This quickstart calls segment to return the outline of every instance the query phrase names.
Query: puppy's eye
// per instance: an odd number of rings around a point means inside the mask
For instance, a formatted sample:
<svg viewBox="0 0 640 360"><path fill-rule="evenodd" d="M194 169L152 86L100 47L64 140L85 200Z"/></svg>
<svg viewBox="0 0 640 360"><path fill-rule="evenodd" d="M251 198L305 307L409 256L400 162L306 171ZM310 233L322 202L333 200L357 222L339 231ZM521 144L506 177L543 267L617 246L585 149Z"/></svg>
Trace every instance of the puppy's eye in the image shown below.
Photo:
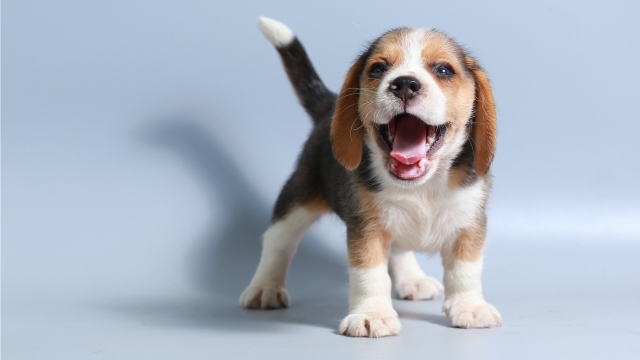
<svg viewBox="0 0 640 360"><path fill-rule="evenodd" d="M437 65L434 70L437 76L446 78L450 77L454 75L453 69L448 65Z"/></svg>
<svg viewBox="0 0 640 360"><path fill-rule="evenodd" d="M387 70L388 69L386 64L381 63L377 63L372 65L370 70L369 75L372 78L380 78Z"/></svg>

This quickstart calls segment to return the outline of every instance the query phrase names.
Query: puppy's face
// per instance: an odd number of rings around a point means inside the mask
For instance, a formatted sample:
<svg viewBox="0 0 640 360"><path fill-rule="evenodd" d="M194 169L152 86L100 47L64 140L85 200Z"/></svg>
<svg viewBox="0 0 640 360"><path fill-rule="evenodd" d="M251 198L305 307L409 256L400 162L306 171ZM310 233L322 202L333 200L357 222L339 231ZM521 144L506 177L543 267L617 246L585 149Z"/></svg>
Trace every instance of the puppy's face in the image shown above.
<svg viewBox="0 0 640 360"><path fill-rule="evenodd" d="M467 56L459 45L442 33L427 29L400 29L386 33L373 43L354 65L348 75L340 95L332 128L335 155L348 168L356 162L346 156L340 157L341 141L347 141L343 132L348 132L348 141L353 149L364 142L374 154L373 163L383 175L399 186L419 185L425 182L457 155L470 133L467 125L474 115L483 104L478 104L477 95L484 96L482 86L487 86L489 99L482 99L483 103L490 100L493 123L493 141L495 141L495 112L488 82L479 85L478 77L486 78L473 59ZM480 159L484 163L488 164L486 159ZM349 124L341 126L340 122Z"/></svg>

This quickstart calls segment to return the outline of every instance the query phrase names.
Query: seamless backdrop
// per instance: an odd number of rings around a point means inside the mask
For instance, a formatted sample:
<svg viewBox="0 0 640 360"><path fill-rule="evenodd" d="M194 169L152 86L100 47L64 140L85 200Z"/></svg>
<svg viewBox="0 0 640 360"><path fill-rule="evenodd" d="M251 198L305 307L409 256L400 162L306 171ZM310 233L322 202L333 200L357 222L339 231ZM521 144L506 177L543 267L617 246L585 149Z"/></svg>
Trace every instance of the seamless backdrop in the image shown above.
<svg viewBox="0 0 640 360"><path fill-rule="evenodd" d="M640 82L640 47L638 42L640 6L635 2L549 1L421 1L397 3L377 0L304 2L288 1L55 1L7 0L2 2L2 345L5 358L168 358L188 354L186 358L270 354L294 358L300 354L277 345L292 332L303 334L302 343L317 346L316 337L327 337L350 349L343 354L364 354L370 345L348 343L331 332L347 310L344 229L336 218L326 218L307 235L294 263L290 285L295 307L282 313L258 314L237 309L234 303L254 271L260 251L260 235L268 223L271 206L291 170L311 125L293 93L275 51L257 29L259 14L281 20L295 31L327 86L337 91L349 66L363 46L388 29L402 26L439 28L478 56L492 81L499 114L498 150L493 167L495 180L490 204L488 261L502 261L485 286L509 299L524 299L530 294L544 298L573 286L572 296L601 299L597 309L613 307L625 312L590 325L622 326L624 334L612 337L621 357L637 354L640 329L622 319L637 323L640 293L638 276L633 274L640 237L640 155L638 150ZM434 338L452 333L436 304L428 304L426 314L415 304L404 304L404 324L425 319ZM548 280L529 278L533 272L508 273L524 262L543 272ZM422 262L433 275L442 276L437 257ZM371 352L381 358L398 350L391 345ZM549 337L558 356L569 350ZM535 293L522 282L548 284ZM514 323L516 304L511 311L504 324ZM482 344L488 331L468 344ZM549 299L543 312L558 308ZM517 341L500 339L509 343L518 355ZM247 336L247 327L261 336ZM531 340L530 349L542 350ZM245 347L250 341L260 349Z"/></svg>

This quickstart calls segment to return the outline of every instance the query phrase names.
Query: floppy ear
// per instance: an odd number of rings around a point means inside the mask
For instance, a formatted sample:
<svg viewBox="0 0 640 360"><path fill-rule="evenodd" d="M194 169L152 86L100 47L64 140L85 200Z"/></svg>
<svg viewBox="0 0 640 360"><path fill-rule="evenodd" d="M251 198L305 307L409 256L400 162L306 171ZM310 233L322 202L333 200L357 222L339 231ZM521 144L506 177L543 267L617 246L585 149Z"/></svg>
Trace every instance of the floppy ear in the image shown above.
<svg viewBox="0 0 640 360"><path fill-rule="evenodd" d="M331 126L331 136L334 155L337 159L346 169L351 170L355 169L360 164L362 155L362 143L364 128L359 115L359 109L358 104L360 93L360 77L363 71L364 63L364 58L360 57L347 73L345 81L339 94L334 113Z"/></svg>
<svg viewBox="0 0 640 360"><path fill-rule="evenodd" d="M468 58L467 63L474 76L476 85L475 116L475 123L473 124L472 137L474 142L475 154L475 170L478 177L483 177L487 172L492 162L495 153L497 134L497 121L495 105L489 80L476 61L472 58Z"/></svg>

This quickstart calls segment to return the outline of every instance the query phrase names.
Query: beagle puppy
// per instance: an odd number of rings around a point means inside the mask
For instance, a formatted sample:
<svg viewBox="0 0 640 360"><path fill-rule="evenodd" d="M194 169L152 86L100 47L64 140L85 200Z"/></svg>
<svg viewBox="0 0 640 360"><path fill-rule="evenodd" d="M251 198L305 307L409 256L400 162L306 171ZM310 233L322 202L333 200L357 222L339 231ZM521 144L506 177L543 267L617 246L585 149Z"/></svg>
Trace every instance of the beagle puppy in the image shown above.
<svg viewBox="0 0 640 360"><path fill-rule="evenodd" d="M437 298L444 292L444 311L455 328L487 328L501 325L501 315L482 296L481 275L487 223L485 207L491 184L490 165L494 155L497 131L495 107L489 80L475 59L449 37L437 30L401 28L389 31L371 43L350 68L338 96L327 89L315 71L301 44L288 27L272 19L260 18L260 30L276 48L300 102L313 120L314 128L305 145L294 172L284 186L276 202L270 226L264 234L261 259L254 277L239 299L242 307L271 309L289 306L286 278L290 263L303 233L325 213L334 212L346 223L350 286L350 312L339 325L340 334L359 337L379 337L397 335L401 326L391 300L392 290L399 299L424 300ZM421 270L413 252L441 253L444 270L444 286Z"/></svg>

